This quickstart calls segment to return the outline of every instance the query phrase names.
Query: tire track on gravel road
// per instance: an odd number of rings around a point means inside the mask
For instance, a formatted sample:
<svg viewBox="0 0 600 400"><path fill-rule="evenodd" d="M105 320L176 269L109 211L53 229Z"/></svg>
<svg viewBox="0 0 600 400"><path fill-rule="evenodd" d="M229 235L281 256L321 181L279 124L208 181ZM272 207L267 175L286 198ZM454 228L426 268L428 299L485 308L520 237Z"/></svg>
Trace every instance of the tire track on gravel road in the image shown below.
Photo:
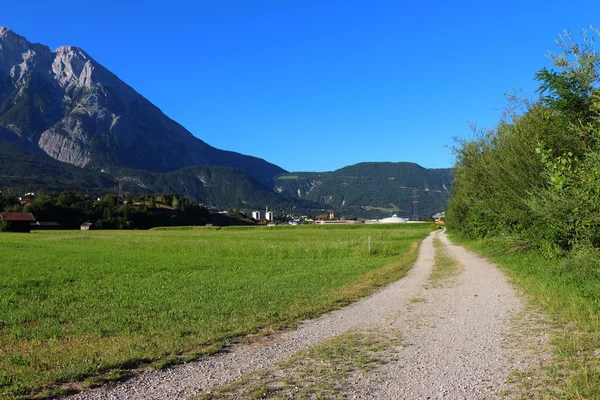
<svg viewBox="0 0 600 400"><path fill-rule="evenodd" d="M182 399L239 379L247 373L275 368L277 363L304 349L353 329L398 329L409 345L399 350L398 360L378 368L363 379L348 383L347 396L351 398L396 399L414 399L443 398L447 399L490 398L506 387L505 381L518 352L501 345L508 326L507 319L522 310L523 304L500 271L490 263L459 246L452 245L443 232L434 232L422 242L416 263L406 276L374 294L340 310L329 313L317 319L302 323L297 329L269 337L266 343L233 346L226 352L165 370L143 373L123 383L109 385L70 396L72 400L97 399ZM439 288L427 288L426 284L434 262L433 237L439 237L448 249L449 254L460 262L464 268L453 284ZM423 298L423 302L410 302L416 298Z"/></svg>
<svg viewBox="0 0 600 400"><path fill-rule="evenodd" d="M394 324L400 328L408 345L399 351L398 360L378 369L372 378L376 378L377 384L369 384L357 389L353 395L359 398L388 399L478 399L497 398L499 394L510 392L511 388L507 383L507 378L511 370L524 367L524 349L516 349L517 343L506 343L505 339L511 328L510 319L523 310L524 304L501 271L487 260L461 247L451 244L445 234L441 231L438 235L450 257L454 258L464 269L459 275L452 278L441 287L433 288L423 287L417 297L424 300L409 307L409 311L401 310L396 314Z"/></svg>

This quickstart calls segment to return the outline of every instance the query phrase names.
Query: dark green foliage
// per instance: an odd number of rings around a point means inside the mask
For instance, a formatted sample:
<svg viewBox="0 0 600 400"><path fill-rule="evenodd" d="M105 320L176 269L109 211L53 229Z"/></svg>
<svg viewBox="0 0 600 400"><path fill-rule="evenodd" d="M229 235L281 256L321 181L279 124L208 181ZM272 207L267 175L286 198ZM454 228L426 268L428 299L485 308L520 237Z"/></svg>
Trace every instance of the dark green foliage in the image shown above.
<svg viewBox="0 0 600 400"><path fill-rule="evenodd" d="M159 226L204 225L212 220L207 209L184 198L179 198L173 195L159 195L135 197L129 193L122 196L106 195L100 200L84 195L68 191L57 194L39 194L32 203L25 206L23 211L32 213L38 221L59 223L62 229L78 229L83 222L92 222L97 229L147 229ZM175 209L170 205L174 202L180 205Z"/></svg>
<svg viewBox="0 0 600 400"><path fill-rule="evenodd" d="M412 163L376 162L378 163L360 163L331 172L319 173L298 172L282 175L276 178L275 187L276 191L303 198L332 206L339 215L352 215L363 218L376 218L387 217L394 213L407 217L412 217L415 192L418 197L418 217L427 217L437 212L445 210L452 178L450 169L426 169Z"/></svg>
<svg viewBox="0 0 600 400"><path fill-rule="evenodd" d="M239 169L214 166L202 166L188 167L174 172L158 173L143 170L117 169L110 174L93 171L57 161L44 153L27 147L20 143L13 143L0 140L0 190L13 193L74 191L87 194L93 197L101 197L107 193L128 192L136 194L173 193L181 197L185 197L200 203L222 209L238 208L248 212L268 206L280 212L305 213L313 213L313 209L323 207L304 200L274 193Z"/></svg>
<svg viewBox="0 0 600 400"><path fill-rule="evenodd" d="M5 97L0 98L0 126L16 126L20 133L21 139L36 143L41 133L59 120L62 116L62 112L60 108L60 99L50 86L48 82L37 74L29 72L22 79L22 85L18 87L12 87L12 92Z"/></svg>
<svg viewBox="0 0 600 400"><path fill-rule="evenodd" d="M7 211L13 211L11 208L16 204L18 203L18 200L16 196L12 195L9 193L4 193L0 192L0 212Z"/></svg>
<svg viewBox="0 0 600 400"><path fill-rule="evenodd" d="M57 161L42 152L31 149L21 144L0 141L0 190L5 191L9 189L16 193L35 192L44 190L49 191L74 190L99 192L114 188L116 184L115 180L106 174L95 172Z"/></svg>
<svg viewBox="0 0 600 400"><path fill-rule="evenodd" d="M449 229L479 240L469 243L505 267L514 279L555 322L551 340L556 356L548 367L536 372L537 377L524 382L528 398L599 398L600 376L598 370L600 279L600 143L600 56L593 47L593 41L585 37L583 44L578 44L568 35L558 43L562 53L550 55L555 70L544 69L537 73L541 96L534 104L524 104L522 112L509 115L495 130L459 144L451 199L448 206L446 222ZM464 240L459 234L454 239Z"/></svg>
<svg viewBox="0 0 600 400"><path fill-rule="evenodd" d="M559 44L562 53L551 55L553 65L558 71L543 69L535 75L540 82L540 100L534 103L521 103L524 112L511 114L494 130L460 143L456 150L457 156L452 196L449 204L447 218L448 226L470 237L501 236L518 248L535 247L543 250L546 255L555 256L573 248L600 247L600 92L598 88L600 57L593 47L593 42L586 37L582 45L576 44L568 34Z"/></svg>
<svg viewBox="0 0 600 400"><path fill-rule="evenodd" d="M208 206L213 206L222 209L238 209L250 212L257 209L262 210L267 206L279 212L298 214L314 213L313 209L322 209L323 207L306 200L294 198L284 194L278 194L266 189L262 184L249 176L240 169L215 166L191 166L172 172L159 174L146 171L134 170L121 170L116 173L122 182L122 189L138 193L142 187L151 188L154 192L173 193L195 200Z"/></svg>

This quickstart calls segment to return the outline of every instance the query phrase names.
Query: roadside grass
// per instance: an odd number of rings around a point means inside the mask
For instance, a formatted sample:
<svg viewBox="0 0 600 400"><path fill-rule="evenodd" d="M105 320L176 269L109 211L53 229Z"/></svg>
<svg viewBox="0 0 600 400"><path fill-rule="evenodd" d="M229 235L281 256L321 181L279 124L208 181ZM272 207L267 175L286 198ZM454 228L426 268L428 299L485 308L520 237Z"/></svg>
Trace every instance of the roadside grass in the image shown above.
<svg viewBox="0 0 600 400"><path fill-rule="evenodd" d="M409 303L414 303L412 304L417 303L426 302L426 299L417 297L413 298L411 298L409 299Z"/></svg>
<svg viewBox="0 0 600 400"><path fill-rule="evenodd" d="M127 377L132 369L142 366L160 368L219 351L223 346L250 334L263 334L285 328L351 302L404 275L416 260L418 244L433 228L429 225L365 226L357 227L267 227L149 231L61 231L26 234L0 234L0 398L49 397ZM366 241L370 235L371 254Z"/></svg>
<svg viewBox="0 0 600 400"><path fill-rule="evenodd" d="M378 366L396 359L398 347L402 346L399 332L378 330L372 332L354 331L332 338L310 348L299 352L291 358L281 362L272 370L251 373L241 379L213 389L201 395L191 397L189 400L249 399L345 399L344 392L348 389L347 382L351 376L367 372Z"/></svg>
<svg viewBox="0 0 600 400"><path fill-rule="evenodd" d="M499 264L509 275L514 283L526 293L535 307L539 308L548 316L550 344L554 352L553 359L543 367L517 373L514 377L521 388L521 398L600 399L600 255L597 250L582 250L560 260L550 260L533 251L525 252L507 252L507 248L501 240L475 241L465 239L453 234L451 237L454 242L462 244Z"/></svg>
<svg viewBox="0 0 600 400"><path fill-rule="evenodd" d="M435 253L434 263L432 271L429 276L426 286L432 288L438 288L450 283L449 279L458 275L463 271L463 267L453 258L448 255L446 247L439 238L435 235L433 242Z"/></svg>

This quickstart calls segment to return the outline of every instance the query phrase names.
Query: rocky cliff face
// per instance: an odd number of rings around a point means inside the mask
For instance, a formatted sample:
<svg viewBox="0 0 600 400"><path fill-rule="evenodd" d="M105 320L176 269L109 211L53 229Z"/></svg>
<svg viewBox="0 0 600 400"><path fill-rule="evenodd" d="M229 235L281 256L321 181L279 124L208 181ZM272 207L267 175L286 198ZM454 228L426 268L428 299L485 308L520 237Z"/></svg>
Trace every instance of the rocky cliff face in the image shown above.
<svg viewBox="0 0 600 400"><path fill-rule="evenodd" d="M0 27L0 140L4 140L12 134L14 139L39 149L58 160L82 167L110 170L115 165L160 172L171 171L194 165L219 165L239 168L260 181L268 183L271 178L285 171L277 166L257 158L217 149L198 139L176 122L168 118L154 105L79 48L65 45L52 52L46 45L30 43L23 37L4 27Z"/></svg>

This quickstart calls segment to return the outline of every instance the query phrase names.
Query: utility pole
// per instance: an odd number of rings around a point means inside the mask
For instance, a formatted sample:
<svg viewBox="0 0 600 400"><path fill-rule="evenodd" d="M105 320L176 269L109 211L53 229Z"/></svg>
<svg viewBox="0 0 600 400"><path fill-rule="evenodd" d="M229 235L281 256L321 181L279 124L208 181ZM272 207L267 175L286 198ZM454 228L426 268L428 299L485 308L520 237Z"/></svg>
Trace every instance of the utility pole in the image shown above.
<svg viewBox="0 0 600 400"><path fill-rule="evenodd" d="M419 212L418 208L419 202L419 198L417 189L414 189L413 192L412 209L413 207L412 220L414 221L418 220L419 216Z"/></svg>

